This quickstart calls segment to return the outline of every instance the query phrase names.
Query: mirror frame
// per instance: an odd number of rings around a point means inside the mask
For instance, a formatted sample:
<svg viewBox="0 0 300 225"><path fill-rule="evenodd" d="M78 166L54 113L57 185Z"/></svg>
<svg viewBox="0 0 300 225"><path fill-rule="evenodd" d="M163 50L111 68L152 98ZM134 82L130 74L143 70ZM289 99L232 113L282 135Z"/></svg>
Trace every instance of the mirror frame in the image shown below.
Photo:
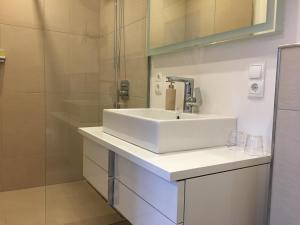
<svg viewBox="0 0 300 225"><path fill-rule="evenodd" d="M279 4L280 0L268 0L267 12L266 21L265 23L258 24L248 27L237 29L230 31L197 38L185 41L163 46L156 48L151 48L150 44L151 42L151 16L150 18L151 12L151 0L147 0L147 17L146 21L147 25L147 42L146 40L147 55L151 56L169 53L184 49L185 48L196 47L194 46L202 47L221 43L235 40L248 38L260 36L266 34L273 33L277 31Z"/></svg>

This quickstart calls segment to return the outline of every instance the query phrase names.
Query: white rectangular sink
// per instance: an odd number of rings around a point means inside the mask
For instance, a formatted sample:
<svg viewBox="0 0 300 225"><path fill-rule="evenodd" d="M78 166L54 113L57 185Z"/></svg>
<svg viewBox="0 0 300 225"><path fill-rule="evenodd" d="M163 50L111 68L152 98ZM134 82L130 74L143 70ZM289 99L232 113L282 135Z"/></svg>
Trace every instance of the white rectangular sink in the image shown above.
<svg viewBox="0 0 300 225"><path fill-rule="evenodd" d="M188 150L212 147L227 145L226 144L228 137L231 131L236 129L237 119L233 117L214 115L177 113L173 111L169 111L160 109L105 109L103 115L103 131L108 134L112 135L126 141L156 153L163 153Z"/></svg>

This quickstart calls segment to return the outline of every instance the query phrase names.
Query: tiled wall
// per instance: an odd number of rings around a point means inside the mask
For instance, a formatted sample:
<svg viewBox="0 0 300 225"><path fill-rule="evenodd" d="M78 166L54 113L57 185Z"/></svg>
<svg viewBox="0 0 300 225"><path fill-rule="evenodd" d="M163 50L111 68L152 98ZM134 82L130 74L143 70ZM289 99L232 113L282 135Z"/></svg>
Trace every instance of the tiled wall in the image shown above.
<svg viewBox="0 0 300 225"><path fill-rule="evenodd" d="M45 101L44 50L44 34L42 30L44 1L32 1L5 0L1 1L0 14L0 48L6 49L8 59L4 67L2 64L0 67L1 72L0 79L1 84L0 88L1 126L0 136L1 140L0 153L0 190L8 190L33 186L43 185L45 178L45 133L46 129L45 116Z"/></svg>
<svg viewBox="0 0 300 225"><path fill-rule="evenodd" d="M44 33L45 69L46 103L46 184L50 184L67 182L82 179L82 141L80 136L77 131L78 127L89 126L95 126L100 124L100 89L99 78L100 74L99 49L100 25L99 19L100 9L100 0L71 0L67 1L53 0L45 0L44 20L46 29Z"/></svg>
<svg viewBox="0 0 300 225"><path fill-rule="evenodd" d="M147 107L148 79L148 64L146 54L146 10L147 0L133 0L125 1L124 13L125 37L125 49L126 61L122 58L120 75L119 80L126 79L130 81L130 98L125 101L121 101L121 107ZM114 1L108 0L101 1L100 22L101 35L100 40L100 65L101 71L100 76L101 104L102 108L111 108L115 92L115 84L113 58L113 45L114 35L113 31ZM125 54L123 45L121 55Z"/></svg>
<svg viewBox="0 0 300 225"><path fill-rule="evenodd" d="M115 93L113 62L113 0L0 0L0 47L7 51L7 62L0 67L0 191L65 182L82 179L82 144L81 138L77 131L77 127L88 126L96 126L101 124L101 113L103 108L112 107ZM145 56L145 28L146 0L125 1L126 47L127 58L126 63L127 74L126 78L131 81L131 97L124 105L135 107L145 106L147 102L147 60Z"/></svg>

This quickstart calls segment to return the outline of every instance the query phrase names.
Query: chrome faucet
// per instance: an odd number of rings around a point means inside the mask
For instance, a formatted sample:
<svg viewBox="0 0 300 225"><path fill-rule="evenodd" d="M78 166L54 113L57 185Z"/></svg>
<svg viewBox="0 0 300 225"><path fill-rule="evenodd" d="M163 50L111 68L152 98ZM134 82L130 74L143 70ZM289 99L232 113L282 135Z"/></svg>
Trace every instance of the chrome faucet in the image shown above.
<svg viewBox="0 0 300 225"><path fill-rule="evenodd" d="M193 107L195 106L199 106L200 105L198 101L199 100L200 102L200 99L198 99L195 97L194 96L194 79L190 78L179 77L173 76L167 76L167 82L172 82L170 83L179 82L183 82L184 84L184 95L183 108L183 112L190 113L194 112L193 111ZM199 92L200 94L200 89Z"/></svg>

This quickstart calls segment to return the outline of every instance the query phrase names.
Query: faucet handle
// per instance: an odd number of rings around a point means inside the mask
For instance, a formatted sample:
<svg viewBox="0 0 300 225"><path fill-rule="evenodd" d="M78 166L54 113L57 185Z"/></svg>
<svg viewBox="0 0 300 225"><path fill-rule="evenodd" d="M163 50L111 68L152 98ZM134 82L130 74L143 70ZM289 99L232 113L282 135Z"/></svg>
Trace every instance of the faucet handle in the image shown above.
<svg viewBox="0 0 300 225"><path fill-rule="evenodd" d="M202 97L200 88L195 88L194 93L195 93L195 97L192 97L192 96L188 98L186 104L193 109L196 109L197 113L199 110L200 105L201 107L203 100L202 102Z"/></svg>

